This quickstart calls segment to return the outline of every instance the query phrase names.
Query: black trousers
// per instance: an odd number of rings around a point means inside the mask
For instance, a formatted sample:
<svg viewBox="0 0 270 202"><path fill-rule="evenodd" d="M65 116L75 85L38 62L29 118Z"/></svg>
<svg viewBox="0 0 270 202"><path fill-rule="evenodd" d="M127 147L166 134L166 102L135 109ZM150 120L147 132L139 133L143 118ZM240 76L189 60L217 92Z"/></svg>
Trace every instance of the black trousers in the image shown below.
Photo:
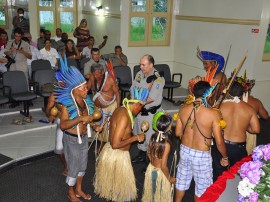
<svg viewBox="0 0 270 202"><path fill-rule="evenodd" d="M236 145L225 143L227 151L228 159L229 157L230 166L232 166L243 158L247 156L246 146L245 144L241 145ZM221 166L220 161L222 157L222 156L218 150L216 145L214 141L214 145L211 146L211 153L213 161L212 163L213 169L213 181L214 183L221 174L222 176L223 171L225 171L229 168Z"/></svg>

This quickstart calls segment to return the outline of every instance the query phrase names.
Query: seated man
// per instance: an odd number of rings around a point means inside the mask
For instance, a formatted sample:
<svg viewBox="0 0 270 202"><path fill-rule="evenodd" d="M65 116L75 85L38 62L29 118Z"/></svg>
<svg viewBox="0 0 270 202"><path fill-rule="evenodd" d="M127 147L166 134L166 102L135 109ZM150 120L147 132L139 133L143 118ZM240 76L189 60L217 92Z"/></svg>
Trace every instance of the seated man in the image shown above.
<svg viewBox="0 0 270 202"><path fill-rule="evenodd" d="M89 41L88 46L84 47L81 54L82 54L82 58L91 58L91 49L96 48L100 49L99 50L103 48L106 44L107 42L108 36L104 35L106 36L103 36L103 42L99 45L95 45L95 38L92 36L89 37Z"/></svg>
<svg viewBox="0 0 270 202"><path fill-rule="evenodd" d="M103 55L103 58L107 60L110 59L111 59L114 67L119 66L127 66L128 62L127 56L126 55L122 53L122 47L120 45L116 45L118 46L115 46L115 53L107 54Z"/></svg>
<svg viewBox="0 0 270 202"><path fill-rule="evenodd" d="M105 61L100 58L100 50L97 48L92 48L91 51L91 58L89 62L88 60L88 62L84 64L84 75L86 79L89 79L90 78L91 70L91 66L94 64L100 64L106 72L106 66Z"/></svg>

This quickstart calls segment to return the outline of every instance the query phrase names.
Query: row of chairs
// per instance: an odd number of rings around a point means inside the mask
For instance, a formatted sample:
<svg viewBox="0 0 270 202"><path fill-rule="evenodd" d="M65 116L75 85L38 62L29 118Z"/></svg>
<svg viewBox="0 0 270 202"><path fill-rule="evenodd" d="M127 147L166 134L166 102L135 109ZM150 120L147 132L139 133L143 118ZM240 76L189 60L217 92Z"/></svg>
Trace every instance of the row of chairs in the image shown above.
<svg viewBox="0 0 270 202"><path fill-rule="evenodd" d="M175 88L177 88L181 87L182 77L182 73L176 73L171 75L170 67L166 64L157 64L156 66L155 64L155 69L161 74L162 74L165 80L165 84L164 89L167 89L167 97L163 97L165 99L173 103L174 103L173 96L173 92ZM121 91L121 96L122 100L125 96L126 98L126 93L130 91L129 90L132 84L132 78L131 69L129 66L123 67L114 67L115 74L119 82L119 88ZM135 79L135 75L140 71L140 67L141 66L137 65L133 67L133 73ZM177 81L176 78L179 77Z"/></svg>
<svg viewBox="0 0 270 202"><path fill-rule="evenodd" d="M29 91L28 83L24 74L22 71L11 71L3 73L3 96L0 96L0 105L9 101L23 102L24 109L20 112L25 116L29 116L29 105L32 100L37 98L37 95L44 98L44 107L46 107L50 93L42 90L42 85L55 82L55 73L52 69L48 67L46 60L41 61L33 61L32 77L31 84L33 86L34 92ZM163 98L173 102L173 89L181 86L182 77L182 73L173 74L171 78L170 70L168 65L164 64L159 64L154 66L160 73L164 75L165 80L165 84L164 88L168 90L168 96ZM126 95L130 88L132 84L132 78L131 69L129 66L121 67L119 66L114 68L115 74L118 80L119 84L119 88L121 92L121 98L123 99ZM134 67L133 71L134 77L140 69L139 65ZM175 81L174 78L179 75L179 81ZM35 64L39 64L38 66Z"/></svg>

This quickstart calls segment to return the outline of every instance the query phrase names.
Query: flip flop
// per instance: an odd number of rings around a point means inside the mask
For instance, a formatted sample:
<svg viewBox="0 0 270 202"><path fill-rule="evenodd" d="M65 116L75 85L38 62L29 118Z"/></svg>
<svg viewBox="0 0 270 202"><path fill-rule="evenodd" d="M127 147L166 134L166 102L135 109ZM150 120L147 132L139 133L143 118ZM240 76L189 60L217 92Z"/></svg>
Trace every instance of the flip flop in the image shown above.
<svg viewBox="0 0 270 202"><path fill-rule="evenodd" d="M14 119L12 123L16 125L24 125L24 122L20 119Z"/></svg>
<svg viewBox="0 0 270 202"><path fill-rule="evenodd" d="M80 194L75 194L75 196L79 198L80 197L81 197L85 200L91 200L91 195L90 194L78 195Z"/></svg>
<svg viewBox="0 0 270 202"><path fill-rule="evenodd" d="M23 120L24 122L31 123L32 121L32 116L28 116L30 117L24 117Z"/></svg>

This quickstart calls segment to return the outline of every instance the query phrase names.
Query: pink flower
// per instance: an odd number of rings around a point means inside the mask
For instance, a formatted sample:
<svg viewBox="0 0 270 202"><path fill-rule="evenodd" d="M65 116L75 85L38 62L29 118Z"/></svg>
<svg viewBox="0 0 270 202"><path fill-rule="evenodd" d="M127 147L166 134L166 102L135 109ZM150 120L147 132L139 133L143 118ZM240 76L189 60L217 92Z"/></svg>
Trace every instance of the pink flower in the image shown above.
<svg viewBox="0 0 270 202"><path fill-rule="evenodd" d="M265 161L270 160L270 144L266 145L262 148L262 149L264 157L264 159L267 160Z"/></svg>
<svg viewBox="0 0 270 202"><path fill-rule="evenodd" d="M263 159L263 151L262 150L263 146L262 145L258 145L260 146L255 147L252 153L252 157L253 161L261 161L259 160Z"/></svg>
<svg viewBox="0 0 270 202"><path fill-rule="evenodd" d="M257 202L259 197L259 194L256 192L252 192L254 193L251 193L249 198L249 202Z"/></svg>

